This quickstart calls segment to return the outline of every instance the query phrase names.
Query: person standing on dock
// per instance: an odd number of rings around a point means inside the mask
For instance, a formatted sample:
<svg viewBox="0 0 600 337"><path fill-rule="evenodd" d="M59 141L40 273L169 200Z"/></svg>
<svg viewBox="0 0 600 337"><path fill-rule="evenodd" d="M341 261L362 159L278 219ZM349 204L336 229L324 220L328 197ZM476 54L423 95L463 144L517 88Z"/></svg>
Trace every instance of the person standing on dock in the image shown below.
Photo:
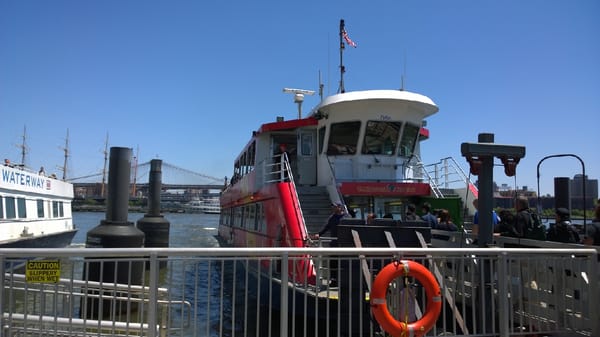
<svg viewBox="0 0 600 337"><path fill-rule="evenodd" d="M583 241L584 244L589 245L593 245L600 246L600 203L598 203L595 208L594 213L594 220L593 218L592 223L586 226L586 236ZM598 259L600 260L600 254Z"/></svg>
<svg viewBox="0 0 600 337"><path fill-rule="evenodd" d="M479 230L479 226L478 205L478 199L474 199L472 203L475 209L475 210L473 218L473 223L472 234L477 237ZM492 223L493 227L492 228L496 227L500 221L500 220L497 214L493 209L492 212Z"/></svg>
<svg viewBox="0 0 600 337"><path fill-rule="evenodd" d="M570 213L568 209L560 207L556 209L556 223L552 225L548 230L547 235L547 240L550 241L566 243L580 243L580 239L577 232L570 222Z"/></svg>

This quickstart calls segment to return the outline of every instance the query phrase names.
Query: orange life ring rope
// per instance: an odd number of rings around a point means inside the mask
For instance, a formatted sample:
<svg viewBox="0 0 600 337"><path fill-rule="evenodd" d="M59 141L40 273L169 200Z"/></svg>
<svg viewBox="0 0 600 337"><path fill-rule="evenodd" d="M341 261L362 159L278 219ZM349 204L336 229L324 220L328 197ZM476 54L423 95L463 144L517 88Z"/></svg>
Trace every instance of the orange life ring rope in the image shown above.
<svg viewBox="0 0 600 337"><path fill-rule="evenodd" d="M384 330L393 336L407 336L422 337L434 326L440 314L442 306L440 288L433 274L427 268L416 262L403 260L389 263L378 274L374 281L371 292L371 310L377 321ZM398 276L410 276L415 278L421 283L425 290L427 298L426 310L423 316L418 320L414 322L402 322L395 319L390 313L388 309L386 296L389 284Z"/></svg>

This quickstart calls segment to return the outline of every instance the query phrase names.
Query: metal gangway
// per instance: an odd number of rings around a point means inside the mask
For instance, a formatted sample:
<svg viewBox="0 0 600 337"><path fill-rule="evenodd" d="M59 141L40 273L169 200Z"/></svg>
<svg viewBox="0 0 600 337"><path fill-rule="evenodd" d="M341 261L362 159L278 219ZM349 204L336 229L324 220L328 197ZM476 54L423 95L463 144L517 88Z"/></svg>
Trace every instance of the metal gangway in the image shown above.
<svg viewBox="0 0 600 337"><path fill-rule="evenodd" d="M529 336L533 335L600 336L600 314L596 307L599 296L597 251L583 246L564 248L452 248L453 238L448 236L445 248L358 248L256 248L248 249L226 248L129 248L1 249L0 256L3 273L0 301L1 318L0 331L2 336L267 336L383 336L383 332L371 313L369 288L383 266L402 260L410 260L423 265L436 274L443 296L443 307L435 325L425 336L453 335L458 336ZM422 286L414 280L398 279L390 283L387 301L390 311L401 321L400 312L407 312L406 303L418 304L421 312L428 311ZM327 275L320 273L315 283L294 283L294 262L308 259L316 261L315 266L328 265L335 261L338 267ZM119 277L132 282L117 282L117 277L92 281L90 270L95 265L101 273L113 273L120 269L128 273ZM34 273L26 267L29 261L50 261L52 266L60 265L60 270L46 270L45 274ZM314 289L323 296L316 302L308 289ZM35 275L55 276L42 282ZM127 264L132 268L117 268L116 264ZM132 275L135 269L141 269L141 275ZM402 294L412 294L407 302Z"/></svg>

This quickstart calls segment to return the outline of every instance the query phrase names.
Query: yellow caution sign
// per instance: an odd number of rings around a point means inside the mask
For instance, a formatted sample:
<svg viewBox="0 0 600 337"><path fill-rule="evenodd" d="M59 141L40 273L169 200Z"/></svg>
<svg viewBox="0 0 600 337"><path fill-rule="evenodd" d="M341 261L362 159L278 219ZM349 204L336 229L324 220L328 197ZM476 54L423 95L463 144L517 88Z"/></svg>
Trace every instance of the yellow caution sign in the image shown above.
<svg viewBox="0 0 600 337"><path fill-rule="evenodd" d="M60 260L32 260L27 262L26 267L26 281L29 283L57 283L60 278L60 271L61 269Z"/></svg>

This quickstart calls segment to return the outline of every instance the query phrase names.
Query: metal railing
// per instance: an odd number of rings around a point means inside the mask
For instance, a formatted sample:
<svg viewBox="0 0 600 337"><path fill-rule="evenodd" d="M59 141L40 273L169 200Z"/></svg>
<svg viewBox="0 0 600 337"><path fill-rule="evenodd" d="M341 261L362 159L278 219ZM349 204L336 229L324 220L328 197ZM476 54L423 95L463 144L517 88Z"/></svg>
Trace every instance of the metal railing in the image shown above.
<svg viewBox="0 0 600 337"><path fill-rule="evenodd" d="M520 336L563 333L586 336L600 336L600 315L595 301L599 296L597 251L592 249L494 248L347 248L264 249L204 248L80 249L0 249L0 260L4 273L0 298L2 336L351 336L374 336L383 332L372 314L369 288L384 266L404 260L412 260L426 267L436 278L441 290L442 310L428 336L450 335L463 336ZM428 309L424 285L411 278L399 277L388 285L386 303L397 321L419 319ZM17 266L34 259L60 262L60 277L54 282L40 282L30 268ZM292 283L289 274L298 260L318 260L319 276L314 282ZM56 276L57 270L50 269L41 274ZM131 267L121 269L121 263Z"/></svg>

